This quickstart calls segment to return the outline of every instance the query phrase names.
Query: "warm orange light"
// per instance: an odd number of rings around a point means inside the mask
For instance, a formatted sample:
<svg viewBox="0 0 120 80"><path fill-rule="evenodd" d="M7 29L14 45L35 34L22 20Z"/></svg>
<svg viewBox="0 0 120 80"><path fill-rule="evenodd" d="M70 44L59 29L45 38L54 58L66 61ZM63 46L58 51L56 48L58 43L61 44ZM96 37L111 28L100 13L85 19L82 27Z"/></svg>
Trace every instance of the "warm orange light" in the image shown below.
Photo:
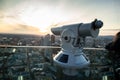
<svg viewBox="0 0 120 80"><path fill-rule="evenodd" d="M67 17L60 12L58 11L52 12L51 9L47 8L43 8L45 9L40 9L36 10L32 11L34 10L28 9L23 11L21 15L20 13L20 17L19 15L20 18L25 24L39 28L40 32L47 33L51 33L49 32L51 27L50 26L54 24L61 23L59 22L64 22L70 19L67 18L69 17Z"/></svg>

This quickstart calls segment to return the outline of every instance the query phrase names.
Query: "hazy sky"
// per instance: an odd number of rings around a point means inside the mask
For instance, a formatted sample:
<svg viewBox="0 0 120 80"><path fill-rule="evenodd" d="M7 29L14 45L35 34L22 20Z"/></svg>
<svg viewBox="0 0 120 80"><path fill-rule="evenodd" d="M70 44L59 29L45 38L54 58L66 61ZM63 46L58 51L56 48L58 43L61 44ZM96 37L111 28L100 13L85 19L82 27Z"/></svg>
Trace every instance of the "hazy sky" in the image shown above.
<svg viewBox="0 0 120 80"><path fill-rule="evenodd" d="M104 23L104 25L101 31L105 32L100 34L114 34L114 32L120 31L120 0L0 0L0 32L9 33L46 33L50 33L50 29L51 27L55 27L57 25L67 24L76 23L85 23L93 21L96 18L102 20ZM118 29L113 31L104 30L107 29Z"/></svg>

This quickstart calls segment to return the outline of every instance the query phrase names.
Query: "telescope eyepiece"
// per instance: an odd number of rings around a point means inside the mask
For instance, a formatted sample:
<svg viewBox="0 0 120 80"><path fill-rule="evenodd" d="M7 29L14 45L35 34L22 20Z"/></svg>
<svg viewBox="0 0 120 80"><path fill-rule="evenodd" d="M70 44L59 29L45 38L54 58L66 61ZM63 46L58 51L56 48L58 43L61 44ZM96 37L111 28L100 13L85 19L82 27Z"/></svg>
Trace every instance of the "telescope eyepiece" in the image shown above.
<svg viewBox="0 0 120 80"><path fill-rule="evenodd" d="M96 29L97 27L98 29L102 27L103 26L103 22L99 20L95 22Z"/></svg>
<svg viewBox="0 0 120 80"><path fill-rule="evenodd" d="M92 23L93 28L94 30L99 29L103 26L103 22L100 20L95 19Z"/></svg>

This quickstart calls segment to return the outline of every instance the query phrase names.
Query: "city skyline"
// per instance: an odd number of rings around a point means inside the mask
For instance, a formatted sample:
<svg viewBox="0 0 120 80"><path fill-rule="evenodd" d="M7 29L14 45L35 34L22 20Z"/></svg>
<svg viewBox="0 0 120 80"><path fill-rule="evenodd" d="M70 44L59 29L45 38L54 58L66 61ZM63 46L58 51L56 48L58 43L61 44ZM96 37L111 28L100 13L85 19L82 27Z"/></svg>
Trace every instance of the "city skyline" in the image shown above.
<svg viewBox="0 0 120 80"><path fill-rule="evenodd" d="M119 28L120 22L120 9L119 11L120 4L119 6L120 2L119 0L90 0L92 1L86 0L9 0L11 1L5 0L1 0L0 3L0 24L1 30L0 28L0 33L15 33L38 34L46 34L51 33L50 29L51 27L55 27L60 25L78 23L87 23L92 21L96 18L101 20L104 22L104 26L103 27L100 31L100 35L113 35L120 31L120 26ZM108 30L109 29L111 30Z"/></svg>

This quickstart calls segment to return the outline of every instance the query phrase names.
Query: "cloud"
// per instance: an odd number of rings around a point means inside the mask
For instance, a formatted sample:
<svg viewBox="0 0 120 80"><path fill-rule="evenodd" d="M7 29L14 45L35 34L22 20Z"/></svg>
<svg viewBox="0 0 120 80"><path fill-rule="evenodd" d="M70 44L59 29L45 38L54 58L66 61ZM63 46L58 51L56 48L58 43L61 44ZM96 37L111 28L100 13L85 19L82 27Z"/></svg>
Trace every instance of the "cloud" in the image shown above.
<svg viewBox="0 0 120 80"><path fill-rule="evenodd" d="M120 14L120 8L119 10L120 4L119 6L120 1L119 0L113 1L115 0L108 0L110 1L104 0L66 0L0 0L0 21L4 20L2 19L8 18L7 23L4 22L4 25L1 21L0 23L0 28L1 26L6 26L5 29L2 27L2 30L0 30L1 32L4 31L18 32L29 33L28 31L33 32L39 32L38 28L40 29L42 25L42 27L47 25L47 26L46 30L51 28L48 26L52 25L57 24L63 25L61 24L76 23L80 22L78 23L84 22L82 23L90 22L96 18L101 19L103 22L104 20L104 27L102 28L119 28L120 22L120 17L119 12ZM50 24L48 25L46 24ZM4 12L1 12L2 11ZM9 22L10 21L12 22ZM34 27L35 26L37 27ZM13 31L14 30L16 31Z"/></svg>
<svg viewBox="0 0 120 80"><path fill-rule="evenodd" d="M26 24L16 23L11 23L3 21L1 21L0 24L0 33L15 33L28 34L42 34L39 30L38 28L32 26L24 25Z"/></svg>
<svg viewBox="0 0 120 80"><path fill-rule="evenodd" d="M4 28L3 27L0 29L0 33L13 33L18 34L16 33L27 34L42 34L38 29L34 27L29 26L28 25L26 29L21 27L21 26L16 25L14 26L8 25L4 25L3 24Z"/></svg>

